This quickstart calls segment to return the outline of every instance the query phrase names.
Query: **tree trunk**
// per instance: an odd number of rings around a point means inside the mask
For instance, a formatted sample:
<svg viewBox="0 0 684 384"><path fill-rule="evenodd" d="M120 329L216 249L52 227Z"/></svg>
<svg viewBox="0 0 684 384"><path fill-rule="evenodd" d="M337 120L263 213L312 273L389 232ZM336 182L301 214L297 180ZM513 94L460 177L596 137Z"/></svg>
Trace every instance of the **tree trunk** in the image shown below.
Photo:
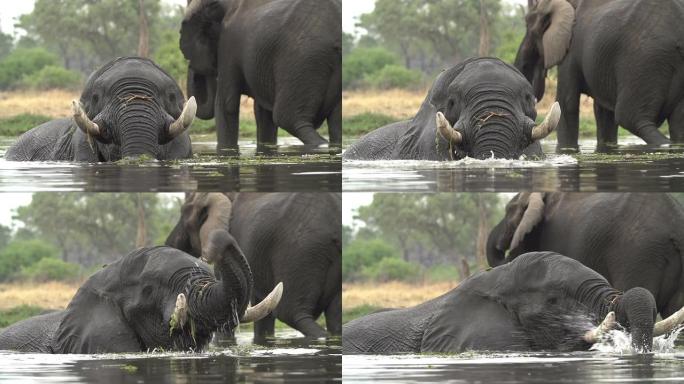
<svg viewBox="0 0 684 384"><path fill-rule="evenodd" d="M484 0L480 0L480 36L479 49L478 53L480 57L489 56L490 46L490 32L489 28Z"/></svg>
<svg viewBox="0 0 684 384"><path fill-rule="evenodd" d="M139 192L137 195L137 203L138 221L136 243L136 248L144 247L146 244L146 236L147 232L146 227L144 206L143 205L142 196Z"/></svg>
<svg viewBox="0 0 684 384"><path fill-rule="evenodd" d="M466 279L470 276L470 269L467 261L466 258L461 258L461 281L465 280Z"/></svg>
<svg viewBox="0 0 684 384"><path fill-rule="evenodd" d="M478 228L476 248L476 252L477 262L478 266L483 267L487 266L486 255L486 245L489 228L487 217L487 213L484 202L481 195L479 193L477 196L478 222Z"/></svg>
<svg viewBox="0 0 684 384"><path fill-rule="evenodd" d="M139 35L138 56L146 58L150 57L149 56L149 34L147 17L146 17L144 5L144 0L138 0L139 6Z"/></svg>

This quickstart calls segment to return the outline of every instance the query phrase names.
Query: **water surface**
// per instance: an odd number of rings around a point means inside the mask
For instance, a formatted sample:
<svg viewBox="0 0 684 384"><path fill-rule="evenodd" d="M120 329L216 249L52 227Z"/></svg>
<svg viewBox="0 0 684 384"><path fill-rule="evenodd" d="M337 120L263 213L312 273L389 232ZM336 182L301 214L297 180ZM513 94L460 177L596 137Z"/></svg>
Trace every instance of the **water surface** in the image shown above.
<svg viewBox="0 0 684 384"><path fill-rule="evenodd" d="M20 354L0 350L0 383L201 383L225 383L236 382L259 383L320 383L340 381L341 373L341 357L339 340L306 340L295 330L278 330L275 339L271 339L265 346L252 345L251 331L237 335L237 345L214 345L205 353L168 353L160 352L125 354L85 355L66 355Z"/></svg>
<svg viewBox="0 0 684 384"><path fill-rule="evenodd" d="M280 191L284 192L307 191L341 191L341 157L337 148L303 146L295 139L284 138L279 140L279 145L266 153L258 151L255 142L245 141L240 142L240 157L215 156L216 142L193 139L193 159L165 162L125 163L99 163L95 164L63 162L13 162L4 160L4 153L15 138L0 140L0 192L50 191L139 192L221 191Z"/></svg>
<svg viewBox="0 0 684 384"><path fill-rule="evenodd" d="M547 158L539 161L519 160L481 160L467 159L449 162L415 161L343 161L343 191L402 191L406 192L455 191L467 191L518 192L522 190L545 191L573 191L592 192L633 191L656 192L684 191L684 146L651 147L636 139L621 139L621 145L606 154L595 153L595 140L582 141L580 155L555 155L555 141L545 141L543 145Z"/></svg>

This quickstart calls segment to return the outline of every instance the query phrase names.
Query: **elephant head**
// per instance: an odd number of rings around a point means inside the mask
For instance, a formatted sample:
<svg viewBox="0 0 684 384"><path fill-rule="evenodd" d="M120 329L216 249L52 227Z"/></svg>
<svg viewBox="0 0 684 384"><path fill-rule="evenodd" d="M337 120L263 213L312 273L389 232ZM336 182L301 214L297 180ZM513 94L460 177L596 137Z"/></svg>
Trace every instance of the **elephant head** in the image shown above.
<svg viewBox="0 0 684 384"><path fill-rule="evenodd" d="M503 264L521 253L521 247L526 236L530 234L537 225L544 220L544 213L545 205L544 200L547 194L541 193L520 193L513 198L506 206L506 212L505 216L500 223L495 226L490 233L487 240L487 257L489 265L493 267ZM505 257L508 251L510 251L509 258Z"/></svg>
<svg viewBox="0 0 684 384"><path fill-rule="evenodd" d="M224 0L188 0L188 5L181 26L180 48L189 63L187 85L188 94L196 97L198 104L197 116L202 119L210 119L214 117L214 105L217 87L218 61L218 42L220 37L222 22L229 7L233 6L232 1Z"/></svg>
<svg viewBox="0 0 684 384"><path fill-rule="evenodd" d="M167 350L198 350L207 345L214 331L232 332L239 323L255 321L267 315L277 304L282 293L282 284L276 287L270 296L253 308L248 305L253 284L252 272L242 252L232 237L226 231L214 231L210 236L204 255L215 263L214 274L206 264L181 251L167 247L143 248L135 251L93 275L79 290L65 311L65 315L57 330L52 348L56 351L79 353L93 353L115 351L145 351L157 348Z"/></svg>
<svg viewBox="0 0 684 384"><path fill-rule="evenodd" d="M508 308L517 314L518 320L523 327L529 329L533 345L540 349L557 344L567 330L559 329L559 324L567 324L567 319L555 319L556 314L585 313L596 320L605 319L597 328L588 330L579 330L583 341L590 344L597 342L601 335L617 323L623 327L632 336L632 346L637 350L652 351L653 337L669 332L684 320L684 309L660 322L655 322L657 311L655 299L648 290L638 287L630 289L623 293L611 287L604 277L575 260L551 252L534 252L519 256L515 261L491 271L512 271L512 278L504 279L491 279L493 286L492 291L497 293Z"/></svg>
<svg viewBox="0 0 684 384"><path fill-rule="evenodd" d="M135 157L146 155L158 160L161 153L160 146L166 144L182 134L189 128L195 116L196 104L192 97L186 102L180 89L172 77L150 60L136 57L127 57L117 59L105 65L90 76L81 95L80 100L74 100L72 104L74 120L80 130L85 134L92 148L92 139L109 147L110 160L117 160L123 157Z"/></svg>
<svg viewBox="0 0 684 384"><path fill-rule="evenodd" d="M196 257L200 257L203 245L207 243L209 234L213 231L218 229L229 230L232 206L231 198L224 194L220 193L191 193L186 196L186 200L181 209L181 216L177 224L167 238L165 244L188 253Z"/></svg>
<svg viewBox="0 0 684 384"><path fill-rule="evenodd" d="M530 84L515 68L497 59L480 58L468 60L442 73L434 83L427 100L429 105L424 104L416 118L420 124L426 119L436 119L436 129L438 134L449 143L450 150L459 158L467 156L478 158L519 158L527 147L550 134L559 122L561 112L558 103L554 104L549 113L541 124L535 124L537 113L535 107L536 102Z"/></svg>
<svg viewBox="0 0 684 384"><path fill-rule="evenodd" d="M566 55L571 42L573 25L575 17L575 6L567 0L530 0L529 12L526 16L527 31L518 51L515 61L515 67L519 69L533 86L535 95L538 100L542 100L545 90L545 78L548 69L560 63Z"/></svg>

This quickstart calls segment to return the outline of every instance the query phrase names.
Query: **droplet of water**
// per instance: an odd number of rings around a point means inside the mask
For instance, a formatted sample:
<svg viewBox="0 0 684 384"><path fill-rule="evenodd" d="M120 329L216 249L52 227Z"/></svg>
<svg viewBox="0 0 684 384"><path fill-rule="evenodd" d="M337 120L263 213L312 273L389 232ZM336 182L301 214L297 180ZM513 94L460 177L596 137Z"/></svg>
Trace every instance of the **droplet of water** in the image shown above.
<svg viewBox="0 0 684 384"><path fill-rule="evenodd" d="M635 350L632 346L632 341L631 336L627 331L615 329L609 332L600 342L593 345L590 350L608 353L629 354L643 353L643 351ZM675 343L683 327L680 326L673 332L667 335L658 336L653 339L653 353L662 354L675 352Z"/></svg>

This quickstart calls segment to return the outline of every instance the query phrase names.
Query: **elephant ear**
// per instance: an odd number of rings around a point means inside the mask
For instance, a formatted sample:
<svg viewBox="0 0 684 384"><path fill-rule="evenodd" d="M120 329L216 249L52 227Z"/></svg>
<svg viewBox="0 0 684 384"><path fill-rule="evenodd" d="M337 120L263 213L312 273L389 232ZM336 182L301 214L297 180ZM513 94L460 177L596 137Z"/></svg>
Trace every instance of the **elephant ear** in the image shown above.
<svg viewBox="0 0 684 384"><path fill-rule="evenodd" d="M542 221L544 214L544 195L541 193L521 193L508 203L506 209L506 216L492 233L489 241L494 243L497 250L501 252L508 250L514 250L520 246L525 236L533 230L538 223Z"/></svg>
<svg viewBox="0 0 684 384"><path fill-rule="evenodd" d="M572 36L572 30L575 18L575 11L572 5L566 0L541 0L537 6L537 10L542 13L550 15L550 24L543 36L544 61L546 70L559 64L565 57L569 48Z"/></svg>
<svg viewBox="0 0 684 384"><path fill-rule="evenodd" d="M225 2L220 0L192 0L188 5L185 12L181 28L180 48L187 59L193 61L201 58L192 56L206 55L210 54L215 57L219 37L221 29L221 23L225 15L227 10Z"/></svg>

